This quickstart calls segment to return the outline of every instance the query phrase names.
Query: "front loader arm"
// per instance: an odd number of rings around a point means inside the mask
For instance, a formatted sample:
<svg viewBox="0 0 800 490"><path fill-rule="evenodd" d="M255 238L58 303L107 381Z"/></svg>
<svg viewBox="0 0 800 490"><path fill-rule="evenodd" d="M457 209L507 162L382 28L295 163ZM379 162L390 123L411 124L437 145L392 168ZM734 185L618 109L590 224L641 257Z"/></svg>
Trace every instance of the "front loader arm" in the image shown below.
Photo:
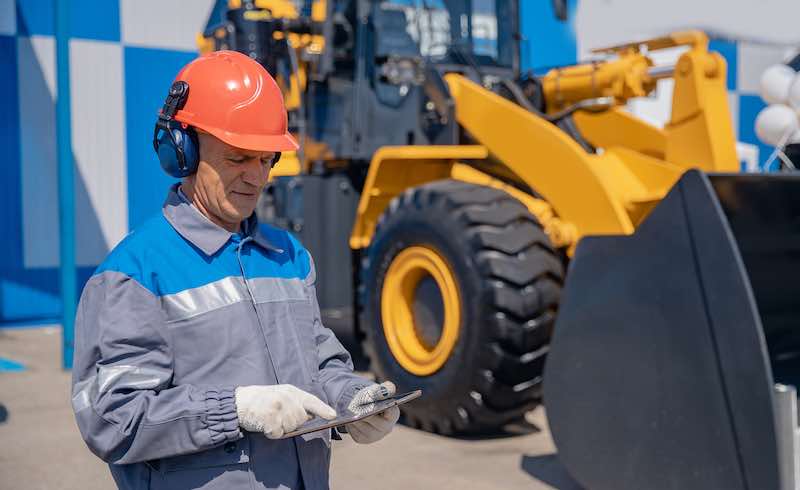
<svg viewBox="0 0 800 490"><path fill-rule="evenodd" d="M587 234L630 234L634 227L619 191L611 182L615 179L618 184L624 180L609 175L624 167L615 154L593 155L587 153L563 131L548 121L457 74L449 74L445 77L455 104L457 120L474 138L522 180L527 185L551 204L561 219L571 223L576 227L579 236Z"/></svg>
<svg viewBox="0 0 800 490"><path fill-rule="evenodd" d="M606 149L621 146L684 168L699 168L706 171L721 171L734 172L739 170L732 122L727 100L726 76L727 70L725 60L717 53L709 52L707 35L699 31L686 31L652 39L599 49L594 52L617 56L609 60L553 69L541 79L548 113L552 114L584 100L599 97L612 97L617 104L609 110L597 113L575 112L574 119L582 136L594 146ZM656 82L662 79L674 79L671 116L662 130L624 111L624 104L632 98L648 96L656 87ZM674 66L655 66L642 48L648 51L686 47Z"/></svg>

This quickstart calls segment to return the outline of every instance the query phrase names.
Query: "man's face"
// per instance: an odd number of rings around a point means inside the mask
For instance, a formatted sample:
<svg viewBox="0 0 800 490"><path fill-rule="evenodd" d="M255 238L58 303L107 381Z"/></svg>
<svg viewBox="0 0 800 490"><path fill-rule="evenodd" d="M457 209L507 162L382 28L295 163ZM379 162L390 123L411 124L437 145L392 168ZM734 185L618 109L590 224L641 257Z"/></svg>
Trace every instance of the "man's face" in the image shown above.
<svg viewBox="0 0 800 490"><path fill-rule="evenodd" d="M238 231L240 223L253 213L259 196L268 180L274 153L241 149L230 145L207 133L199 132L199 164L197 172L184 180L184 189L198 208L214 222L230 231Z"/></svg>

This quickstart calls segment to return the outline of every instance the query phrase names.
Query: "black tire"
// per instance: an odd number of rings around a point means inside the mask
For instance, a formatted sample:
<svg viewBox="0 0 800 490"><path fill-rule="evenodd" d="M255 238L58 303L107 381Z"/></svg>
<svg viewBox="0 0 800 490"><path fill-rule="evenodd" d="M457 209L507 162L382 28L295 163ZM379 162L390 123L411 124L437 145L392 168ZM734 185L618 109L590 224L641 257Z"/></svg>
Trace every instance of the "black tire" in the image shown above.
<svg viewBox="0 0 800 490"><path fill-rule="evenodd" d="M400 392L419 388L423 390L423 398L404 406L403 412L409 424L427 431L449 434L459 434L495 431L519 419L540 402L543 368L563 280L563 264L537 220L520 202L501 190L452 180L443 180L410 189L392 201L380 219L371 245L363 256L359 298L365 352L377 377L394 381ZM437 372L427 376L416 376L402 367L390 352L382 326L380 298L385 275L394 257L402 250L413 245L424 245L434 249L451 265L462 298L460 336L449 358Z"/></svg>

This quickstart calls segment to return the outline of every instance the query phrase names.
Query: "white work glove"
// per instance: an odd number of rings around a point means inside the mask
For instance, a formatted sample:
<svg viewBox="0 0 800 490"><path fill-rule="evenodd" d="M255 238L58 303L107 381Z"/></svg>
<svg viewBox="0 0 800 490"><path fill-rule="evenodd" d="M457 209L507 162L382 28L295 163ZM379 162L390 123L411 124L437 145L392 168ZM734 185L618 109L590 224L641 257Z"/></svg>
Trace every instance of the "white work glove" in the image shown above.
<svg viewBox="0 0 800 490"><path fill-rule="evenodd" d="M346 425L346 429L354 441L361 444L368 444L376 442L386 436L394 427L400 416L399 408L395 406L383 412ZM356 393L348 407L349 411L356 414L371 410L374 406L374 402L389 398L395 394L396 388L392 382L387 382L376 384L362 389Z"/></svg>
<svg viewBox="0 0 800 490"><path fill-rule="evenodd" d="M235 391L235 400L239 424L243 429L253 432L262 432L267 438L274 439L280 438L286 433L293 431L309 420L315 415L331 421L337 416L335 410L316 397L292 385L283 384L279 385L264 386L260 385L237 387Z"/></svg>

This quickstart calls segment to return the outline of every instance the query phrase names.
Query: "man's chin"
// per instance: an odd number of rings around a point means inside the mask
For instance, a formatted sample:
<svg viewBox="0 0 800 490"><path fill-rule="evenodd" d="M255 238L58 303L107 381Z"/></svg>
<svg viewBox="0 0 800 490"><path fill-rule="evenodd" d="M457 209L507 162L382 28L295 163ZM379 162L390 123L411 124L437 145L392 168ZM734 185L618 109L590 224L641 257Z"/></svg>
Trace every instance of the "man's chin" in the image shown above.
<svg viewBox="0 0 800 490"><path fill-rule="evenodd" d="M255 206L251 207L236 207L230 210L226 213L229 220L241 222L247 219L252 215L255 210Z"/></svg>

